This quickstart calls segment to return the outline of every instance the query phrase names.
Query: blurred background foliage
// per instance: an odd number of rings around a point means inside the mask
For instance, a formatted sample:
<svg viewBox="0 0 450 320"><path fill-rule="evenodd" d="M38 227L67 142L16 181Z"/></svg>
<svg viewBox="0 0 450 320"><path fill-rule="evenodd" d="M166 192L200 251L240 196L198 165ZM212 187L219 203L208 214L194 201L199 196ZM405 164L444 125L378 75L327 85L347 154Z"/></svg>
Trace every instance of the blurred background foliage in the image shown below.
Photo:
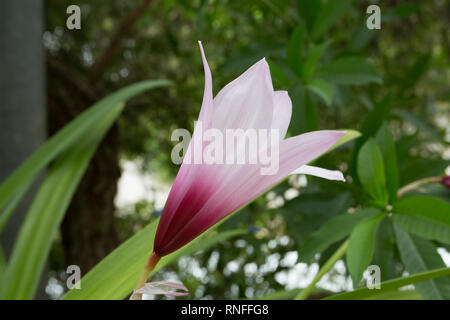
<svg viewBox="0 0 450 320"><path fill-rule="evenodd" d="M386 124L395 142L400 187L422 178L444 174L450 159L450 87L449 49L450 2L444 0L422 1L364 1L222 0L164 1L122 0L100 1L47 0L46 5L46 30L43 36L49 71L49 91L55 91L59 73L69 74L70 79L80 79L77 85L102 95L140 80L162 78L174 80L175 86L150 92L130 102L119 119L116 138L111 142L117 149L117 157L104 156L102 160L117 166L132 162L141 175L151 175L156 190L168 190L179 168L170 161L171 148L178 142L170 141L172 131L177 128L192 129L201 104L204 80L197 40L202 40L213 75L214 93L262 57L266 57L271 68L274 88L288 90L293 103L293 117L289 131L290 136L311 130L348 128L362 131L363 137L332 152L317 161L318 166L342 169L348 181L344 184L325 181L313 177L295 176L259 198L221 226L223 230L238 227L248 228L248 235L221 243L212 249L187 257L158 273L155 279L177 279L190 288L191 298L253 298L275 293L281 297L294 297L296 292L283 292L306 286L319 266L336 250L342 240L332 243L311 255L302 256L301 249L312 234L332 218L368 205L357 177L356 157L365 140L377 133L382 123ZM119 239L99 254L105 254L160 214L161 205L146 198L111 210L112 226ZM382 281L401 276L406 271L391 231L377 235L374 260L382 264ZM70 263L83 265L81 256L67 254L67 237L61 236L52 249L47 292L57 298L61 293L65 267ZM353 287L343 262L338 264L319 284L321 288L312 297L326 296L328 290L341 291ZM66 30L65 23L67 18L66 9L69 4L79 4L82 12L81 30ZM381 7L381 30L370 30L366 28L367 8L372 3ZM412 192L436 196L449 201L449 191L439 184L430 184ZM103 171L90 181L96 185L111 171ZM380 249L390 258L381 262ZM136 18L127 28L127 20L136 14ZM446 243L434 243L434 246L450 248ZM96 237L110 237L107 232ZM115 192L106 201L113 201ZM70 224L77 224L76 215Z"/></svg>

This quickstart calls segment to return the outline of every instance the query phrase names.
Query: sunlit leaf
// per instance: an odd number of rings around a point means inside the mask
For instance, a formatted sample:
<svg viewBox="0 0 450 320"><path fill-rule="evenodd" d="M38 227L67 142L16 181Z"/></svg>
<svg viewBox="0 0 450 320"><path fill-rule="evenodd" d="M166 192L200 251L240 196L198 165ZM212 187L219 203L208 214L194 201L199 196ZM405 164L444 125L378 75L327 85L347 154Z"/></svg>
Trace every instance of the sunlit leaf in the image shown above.
<svg viewBox="0 0 450 320"><path fill-rule="evenodd" d="M0 231L5 225L8 217L18 202L39 172L43 169L62 152L78 141L87 131L94 130L98 123L112 108L136 95L149 89L168 85L171 83L166 80L152 80L131 85L120 90L106 97L88 109L50 138L4 181L0 188Z"/></svg>
<svg viewBox="0 0 450 320"><path fill-rule="evenodd" d="M444 243L450 244L450 204L443 200L434 197L424 196L411 196L399 200L393 207L394 216L393 217L395 222L402 227L405 231L416 234L427 239L440 241Z"/></svg>
<svg viewBox="0 0 450 320"><path fill-rule="evenodd" d="M123 299L131 293L139 278L141 272L153 248L153 241L155 234L158 221L154 221L133 236L111 253L98 264L81 279L81 289L67 292L63 299L68 300L101 299L110 300L117 299ZM164 267L175 262L183 255L189 255L200 250L206 249L229 238L246 233L246 230L232 230L214 234L207 234L196 239L184 247L169 255L162 258L155 268L152 274Z"/></svg>
<svg viewBox="0 0 450 320"><path fill-rule="evenodd" d="M356 225L361 221L378 215L380 211L372 208L368 209L358 210L351 214L342 214L333 218L328 221L318 230L306 239L304 246L299 249L299 259L303 262L308 262L318 253L320 253L332 244L342 239L351 233L355 225Z"/></svg>
<svg viewBox="0 0 450 320"><path fill-rule="evenodd" d="M389 198L391 203L395 202L397 197L397 191L399 184L399 178L397 158L396 154L395 145L393 138L386 123L384 123L379 130L375 138L376 142L379 147L383 157L383 161L385 170L386 180L386 186L388 190L389 194Z"/></svg>
<svg viewBox="0 0 450 320"><path fill-rule="evenodd" d="M325 298L325 300L350 300L365 299L382 294L386 292L391 292L405 286L441 277L450 275L450 268L445 268L435 269L424 272L411 275L382 282L381 281L380 287L382 288L376 290L370 289L366 287L354 290L354 291L337 294L330 297Z"/></svg>
<svg viewBox="0 0 450 320"><path fill-rule="evenodd" d="M373 139L369 139L361 148L358 155L357 168L358 178L365 190L370 196L374 203L376 203L381 206L385 206L388 200L388 196L386 188L386 180L383 159L379 148Z"/></svg>
<svg viewBox="0 0 450 320"><path fill-rule="evenodd" d="M417 273L432 269L445 267L446 266L442 259L431 242L417 237L413 237L406 233L399 226L394 226L397 242L397 244L402 261L409 273ZM415 286L418 292L426 299L450 299L450 278L449 276L438 279L440 281L432 280L416 284Z"/></svg>
<svg viewBox="0 0 450 320"><path fill-rule="evenodd" d="M378 224L385 215L385 212L364 220L358 223L351 233L349 240L349 245L346 254L347 265L352 278L354 287L358 285L366 268L369 266L372 259L375 246L375 237Z"/></svg>

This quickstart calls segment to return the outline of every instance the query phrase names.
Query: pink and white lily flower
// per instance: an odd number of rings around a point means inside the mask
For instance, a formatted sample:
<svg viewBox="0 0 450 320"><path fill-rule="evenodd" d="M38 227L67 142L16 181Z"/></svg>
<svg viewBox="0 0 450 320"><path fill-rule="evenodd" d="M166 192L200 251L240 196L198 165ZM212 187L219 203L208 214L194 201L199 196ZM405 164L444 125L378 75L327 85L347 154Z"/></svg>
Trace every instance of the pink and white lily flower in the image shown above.
<svg viewBox="0 0 450 320"><path fill-rule="evenodd" d="M229 129L279 129L280 134L279 155L279 171L273 175L260 175L261 164L195 164L183 162L169 195L157 229L154 245L154 253L163 257L188 243L216 223L254 199L290 174L307 174L329 179L344 181L342 173L305 165L332 147L346 132L326 130L311 132L285 139L292 113L292 103L286 91L274 91L269 68L265 59L260 60L240 76L226 86L213 98L211 73L201 43L199 42L204 66L205 82L204 95L198 122L202 124L202 131L213 127L220 130ZM189 149L197 134L203 134L195 128Z"/></svg>
<svg viewBox="0 0 450 320"><path fill-rule="evenodd" d="M205 83L203 100L199 117L188 151L194 148L193 143L197 135L201 135L208 129L213 128L221 130L230 129L277 129L279 133L279 168L275 174L265 175L260 174L261 164L197 164L187 161L183 162L170 192L159 222L155 238L153 252L146 266L152 268L162 256L168 255L186 244L215 224L254 199L289 175L294 174L308 174L328 179L344 181L343 173L305 165L333 146L346 132L327 130L310 132L285 139L292 113L292 103L286 91L274 91L269 68L265 59L260 60L240 76L227 85L213 98L211 73L201 43L199 42L204 67Z"/></svg>

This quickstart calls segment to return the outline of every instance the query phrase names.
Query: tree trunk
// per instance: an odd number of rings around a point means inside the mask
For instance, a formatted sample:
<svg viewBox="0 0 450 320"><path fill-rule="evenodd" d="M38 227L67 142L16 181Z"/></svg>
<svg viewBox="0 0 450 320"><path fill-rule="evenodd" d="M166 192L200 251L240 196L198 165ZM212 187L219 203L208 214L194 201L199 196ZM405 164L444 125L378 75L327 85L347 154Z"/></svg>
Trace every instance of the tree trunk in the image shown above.
<svg viewBox="0 0 450 320"><path fill-rule="evenodd" d="M0 5L0 134L0 183L4 181L15 169L45 141L46 137L45 79L44 52L41 41L42 34L44 27L43 20L43 7L41 1L16 0L1 0ZM1 243L7 257L11 254L21 224L37 188L40 179L34 184L12 216L1 235ZM36 298L45 298L44 289L47 277L45 274L38 290Z"/></svg>
<svg viewBox="0 0 450 320"><path fill-rule="evenodd" d="M61 226L62 242L67 265L77 264L81 269L82 275L88 271L119 244L119 239L114 223L114 199L117 188L117 181L120 176L120 171L118 159L118 136L117 127L113 126L95 153L83 178L72 200ZM48 126L50 135L54 133L101 98L103 94L95 86L87 85L89 82L68 66L58 61L54 57L48 56L47 61L48 83Z"/></svg>

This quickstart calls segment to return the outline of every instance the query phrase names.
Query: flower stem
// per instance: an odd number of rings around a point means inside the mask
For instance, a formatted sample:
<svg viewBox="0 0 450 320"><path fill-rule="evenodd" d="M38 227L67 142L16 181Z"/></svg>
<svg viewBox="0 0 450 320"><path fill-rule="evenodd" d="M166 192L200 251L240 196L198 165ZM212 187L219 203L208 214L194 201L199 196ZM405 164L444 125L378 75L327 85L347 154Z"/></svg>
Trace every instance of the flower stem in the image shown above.
<svg viewBox="0 0 450 320"><path fill-rule="evenodd" d="M414 190L425 184L434 183L439 183L442 181L442 177L428 177L413 182L404 186L398 190L397 195L399 197L410 191Z"/></svg>
<svg viewBox="0 0 450 320"><path fill-rule="evenodd" d="M146 283L149 276L160 259L160 257L157 253L153 252L152 252L141 274L137 284L135 288L135 291L144 287L145 283ZM142 294L138 293L134 294L133 293L132 299L135 300L141 300L142 298Z"/></svg>
<svg viewBox="0 0 450 320"><path fill-rule="evenodd" d="M346 240L335 252L327 261L322 267L314 278L312 282L298 294L295 298L297 300L304 300L308 297L315 287L315 286L326 273L334 266L336 262L342 258L346 251L350 240Z"/></svg>

